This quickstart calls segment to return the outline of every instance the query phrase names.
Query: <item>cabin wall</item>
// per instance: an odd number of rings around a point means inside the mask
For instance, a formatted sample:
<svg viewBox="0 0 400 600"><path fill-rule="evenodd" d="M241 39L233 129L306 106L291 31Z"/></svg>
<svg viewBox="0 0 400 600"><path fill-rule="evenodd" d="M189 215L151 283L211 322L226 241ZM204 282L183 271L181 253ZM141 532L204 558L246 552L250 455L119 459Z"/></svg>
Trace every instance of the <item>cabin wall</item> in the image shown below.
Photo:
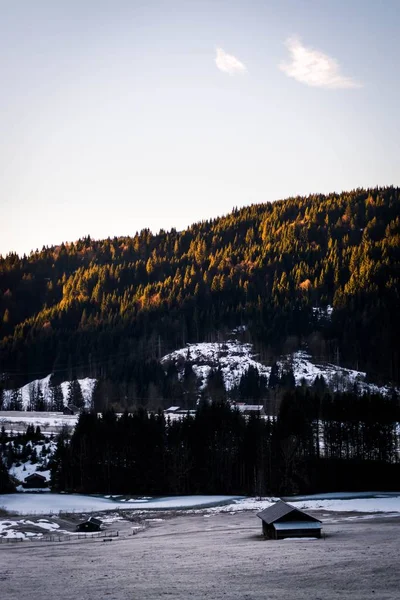
<svg viewBox="0 0 400 600"><path fill-rule="evenodd" d="M283 539L291 537L310 537L321 538L321 530L299 529L280 531L275 530L276 535L276 539Z"/></svg>
<svg viewBox="0 0 400 600"><path fill-rule="evenodd" d="M271 539L276 539L276 531L273 525L268 525L267 523L263 522L262 523L262 530L264 537Z"/></svg>

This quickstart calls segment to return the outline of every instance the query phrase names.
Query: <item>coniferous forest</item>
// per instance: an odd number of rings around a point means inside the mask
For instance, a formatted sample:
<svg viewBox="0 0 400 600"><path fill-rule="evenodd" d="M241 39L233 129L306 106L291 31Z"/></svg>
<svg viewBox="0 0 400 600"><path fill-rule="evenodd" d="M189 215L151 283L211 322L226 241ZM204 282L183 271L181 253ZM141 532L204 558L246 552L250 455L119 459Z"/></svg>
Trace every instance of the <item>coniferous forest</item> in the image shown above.
<svg viewBox="0 0 400 600"><path fill-rule="evenodd" d="M143 405L151 394L168 401L164 374L158 361L161 356L190 342L209 341L239 325L247 325L249 341L271 358L306 343L317 358L365 371L371 380L384 383L400 381L399 337L400 249L400 188L387 187L337 194L300 197L237 209L227 216L196 224L183 231L161 231L156 235L145 229L132 236L95 241L89 237L54 247L46 247L21 257L15 254L0 258L0 365L9 387L16 387L51 373L60 381L89 376L98 378L107 386L114 402L120 401L122 396L136 396ZM316 318L313 308L333 305L332 319L327 322Z"/></svg>
<svg viewBox="0 0 400 600"><path fill-rule="evenodd" d="M284 394L277 419L265 418L257 414L246 417L225 401L201 402L194 414L172 421L161 413L148 413L143 407L119 417L111 410L100 416L96 413L82 413L70 443L65 436L60 435L52 464L52 484L55 490L94 493L112 493L142 495L217 494L265 495L347 490L398 489L400 466L398 459L399 438L396 424L400 419L398 397L383 398L378 395L359 397L354 393L321 394L315 390L298 388Z"/></svg>
<svg viewBox="0 0 400 600"><path fill-rule="evenodd" d="M366 371L369 381L391 385L400 384L400 301L400 188L387 187L337 194L300 197L234 210L227 216L193 225L183 232L143 230L133 236L96 241L88 238L36 251L22 258L13 253L0 259L0 357L1 387L14 388L12 408L22 408L18 387L51 373L52 409L63 407L59 383L69 379L70 400L81 407L84 402L77 378L90 377L98 379L93 395L94 411L82 414L70 441L61 434L52 466L52 485L57 490L141 494L224 493L252 494L305 492L314 490L390 488L398 479L398 440L399 402L395 392L385 397L328 391L322 380L309 387L295 387L293 373L278 373L273 363L280 354L307 347L315 358ZM233 398L228 397L219 370L210 372L206 389L195 413L170 422L160 410L174 403L193 409L199 397L189 362L181 381L173 364L164 369L159 358L189 342L222 340L232 329L245 325L245 338L273 368L268 382L250 369L242 378ZM256 402L265 397L271 402L278 393L279 401L266 419L256 415L246 417L230 406L229 399ZM33 391L33 408L43 411L43 396ZM333 306L331 318L321 318L317 310ZM119 419L114 411L126 412Z"/></svg>

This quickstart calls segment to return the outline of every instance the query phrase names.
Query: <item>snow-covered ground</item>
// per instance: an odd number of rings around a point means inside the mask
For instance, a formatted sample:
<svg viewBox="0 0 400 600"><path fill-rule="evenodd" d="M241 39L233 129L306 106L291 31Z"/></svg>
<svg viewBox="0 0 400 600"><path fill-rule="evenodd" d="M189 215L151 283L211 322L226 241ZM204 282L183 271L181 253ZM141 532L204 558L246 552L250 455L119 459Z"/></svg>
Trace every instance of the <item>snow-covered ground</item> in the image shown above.
<svg viewBox="0 0 400 600"><path fill-rule="evenodd" d="M78 419L78 415L63 415L62 413L52 412L10 411L0 411L0 427L4 426L6 430L14 429L25 429L29 425L39 426L44 433L50 433L58 430L65 426L75 427Z"/></svg>
<svg viewBox="0 0 400 600"><path fill-rule="evenodd" d="M284 498L288 503L302 510L315 510L322 511L373 513L396 513L400 514L400 493L368 492L369 493L323 494L317 496L307 496L288 498ZM245 510L253 510L262 511L279 499L277 498L267 498L263 499L249 498L236 500L225 506L213 508L212 511L225 512L233 512Z"/></svg>
<svg viewBox="0 0 400 600"><path fill-rule="evenodd" d="M55 440L47 436L38 441L34 441L30 440L23 443L17 443L16 440L12 441L5 441L4 448L5 453L11 452L13 462L11 466L7 459L9 475L13 477L16 481L16 488L18 492L27 492L23 486L24 480L29 476L37 473L46 478L48 484L50 480L50 476L49 461L54 453L57 445ZM49 491L47 487L38 491Z"/></svg>
<svg viewBox="0 0 400 600"><path fill-rule="evenodd" d="M204 508L233 502L238 497L230 496L188 496L135 499L135 498L119 501L110 498L90 496L75 494L10 494L0 495L0 508L20 514L57 514L61 512L83 512L106 511L119 509L126 510L164 510Z"/></svg>
<svg viewBox="0 0 400 600"><path fill-rule="evenodd" d="M0 506L8 511L23 515L34 514L57 514L61 512L94 512L122 510L148 511L163 510L205 510L210 513L248 511L246 510L260 511L274 503L279 498L266 498L262 499L227 496L189 496L154 498L149 498L117 500L113 497L99 497L74 494L27 494L16 494L0 495ZM358 494L325 494L318 495L318 499L312 496L295 497L285 499L291 504L301 509L322 511L400 514L400 493L369 492Z"/></svg>
<svg viewBox="0 0 400 600"><path fill-rule="evenodd" d="M18 466L15 465L11 467L9 473L19 481L23 482L25 478L33 474L38 473L44 477L49 481L50 479L50 470L38 470L38 464L32 464L30 460L25 463L23 463Z"/></svg>
<svg viewBox="0 0 400 600"><path fill-rule="evenodd" d="M17 520L10 520L4 519L0 521L0 537L7 539L21 539L42 537L45 532L53 532L59 530L59 524L50 521L46 519L38 519L34 521L25 519ZM34 531L29 531L30 529L34 529Z"/></svg>
<svg viewBox="0 0 400 600"><path fill-rule="evenodd" d="M353 389L355 383L361 393L378 393L386 395L392 390L389 386L379 386L370 383L366 383L366 373L360 371L348 369L329 363L323 363L313 362L311 355L304 351L297 351L292 355L283 360L278 362L281 367L285 364L292 366L297 386L301 384L303 380L309 385L313 384L317 376L323 376L329 387L336 391L344 391Z"/></svg>
<svg viewBox="0 0 400 600"><path fill-rule="evenodd" d="M367 520L359 515L353 520L350 515L334 515L326 520L322 515L324 538L316 541L300 540L268 540L263 538L261 524L254 511L245 511L235 514L207 514L203 511L196 514L183 514L176 518L167 518L163 521L147 521L141 529L137 527L148 518L166 516L150 514L133 521L123 520L111 525L121 532L117 542L107 543L79 539L65 536L68 543L33 543L0 544L1 597L10 600L31 600L34 593L44 600L56 598L84 598L88 600L111 597L115 600L130 598L149 600L168 597L177 600L201 600L205 599L254 600L339 600L399 600L400 572L397 567L399 546L400 516ZM45 516L49 522L60 522L60 529L48 536L58 539L66 521Z"/></svg>
<svg viewBox="0 0 400 600"><path fill-rule="evenodd" d="M165 356L161 359L161 363L166 366L170 361L177 366L180 378L183 379L184 367L185 363L189 362L193 363L193 370L199 381L200 390L204 388L206 384L207 378L212 368L221 368L226 388L228 390L239 384L242 375L247 371L250 366L254 367L258 370L260 374L268 378L270 373L270 368L263 365L257 360L253 352L251 344L245 344L235 340L220 343L212 342L208 343L188 344L187 347L177 350Z"/></svg>
<svg viewBox="0 0 400 600"><path fill-rule="evenodd" d="M24 410L28 409L30 402L30 398L34 393L35 390L40 390L42 391L45 402L49 403L51 399L50 394L50 381L51 375L48 375L44 378L35 380L20 388L22 400L22 405ZM78 379L87 408L91 405L92 392L97 379L89 378ZM3 408L6 410L10 403L13 391L12 390L4 389ZM64 405L67 404L69 381L61 382L61 388L63 395Z"/></svg>
<svg viewBox="0 0 400 600"><path fill-rule="evenodd" d="M22 483L25 478L35 473L38 473L44 477L49 481L50 479L50 469L43 469L43 465L47 463L47 456L51 456L54 452L56 447L56 441L48 441L50 442L34 444L28 442L28 445L36 452L37 458L36 463L29 460L12 465L9 470L9 474ZM41 454L43 446L46 448L47 453L46 457L43 458Z"/></svg>
<svg viewBox="0 0 400 600"><path fill-rule="evenodd" d="M185 365L189 361L198 380L199 391L204 389L209 374L212 368L221 370L224 380L225 386L228 391L239 385L242 376L250 366L256 368L261 375L269 379L272 367L262 364L258 355L254 352L252 344L231 340L232 341L190 344L163 357L160 362L166 367L171 363L175 364L178 370L178 377L183 380ZM281 357L277 362L278 367L284 372L292 368L297 386L304 382L308 385L313 385L317 376L323 376L328 386L337 391L343 391L354 388L355 383L361 393L380 393L386 395L392 390L387 386L379 386L365 382L367 373L342 367L333 364L314 361L308 352L301 350L292 354Z"/></svg>

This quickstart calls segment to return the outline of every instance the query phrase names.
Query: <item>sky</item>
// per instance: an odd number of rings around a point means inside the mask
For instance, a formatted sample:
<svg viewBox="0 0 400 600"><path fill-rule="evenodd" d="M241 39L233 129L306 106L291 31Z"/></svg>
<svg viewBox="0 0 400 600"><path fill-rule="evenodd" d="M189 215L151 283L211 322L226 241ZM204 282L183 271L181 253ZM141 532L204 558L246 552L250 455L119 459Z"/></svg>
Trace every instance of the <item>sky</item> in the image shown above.
<svg viewBox="0 0 400 600"><path fill-rule="evenodd" d="M400 184L400 35L400 0L94 0L17 0L0 0L0 255L14 250L20 254L90 235L94 238L132 234L146 227L154 231L184 228L192 223L228 213L235 207L300 195Z"/></svg>

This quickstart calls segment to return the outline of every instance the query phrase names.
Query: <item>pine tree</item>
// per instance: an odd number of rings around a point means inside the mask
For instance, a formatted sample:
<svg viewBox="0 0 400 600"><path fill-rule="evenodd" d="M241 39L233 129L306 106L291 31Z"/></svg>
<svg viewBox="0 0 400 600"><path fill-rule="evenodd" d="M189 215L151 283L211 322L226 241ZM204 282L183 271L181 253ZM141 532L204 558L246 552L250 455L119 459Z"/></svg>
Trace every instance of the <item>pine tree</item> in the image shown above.
<svg viewBox="0 0 400 600"><path fill-rule="evenodd" d="M29 399L27 407L28 412L29 411L34 411L37 403L37 389L36 384L33 382L29 384L28 392L29 390Z"/></svg>
<svg viewBox="0 0 400 600"><path fill-rule="evenodd" d="M10 402L9 410L16 411L22 411L23 409L22 397L22 393L20 389L16 389L12 390Z"/></svg>
<svg viewBox="0 0 400 600"><path fill-rule="evenodd" d="M67 402L68 405L73 405L79 408L84 408L85 403L81 388L79 381L75 378L70 382L68 391Z"/></svg>
<svg viewBox="0 0 400 600"><path fill-rule="evenodd" d="M270 388L274 388L280 385L280 375L279 368L276 362L272 365L268 383L268 387Z"/></svg>
<svg viewBox="0 0 400 600"><path fill-rule="evenodd" d="M35 411L41 412L46 411L46 404L44 398L43 392L41 386L38 384L37 388L36 397Z"/></svg>
<svg viewBox="0 0 400 600"><path fill-rule="evenodd" d="M64 405L64 399L62 389L60 384L54 384L51 378L49 384L50 409L58 412L62 412Z"/></svg>
<svg viewBox="0 0 400 600"><path fill-rule="evenodd" d="M5 458L3 454L1 446L0 447L0 494L9 493L15 491L5 464Z"/></svg>

